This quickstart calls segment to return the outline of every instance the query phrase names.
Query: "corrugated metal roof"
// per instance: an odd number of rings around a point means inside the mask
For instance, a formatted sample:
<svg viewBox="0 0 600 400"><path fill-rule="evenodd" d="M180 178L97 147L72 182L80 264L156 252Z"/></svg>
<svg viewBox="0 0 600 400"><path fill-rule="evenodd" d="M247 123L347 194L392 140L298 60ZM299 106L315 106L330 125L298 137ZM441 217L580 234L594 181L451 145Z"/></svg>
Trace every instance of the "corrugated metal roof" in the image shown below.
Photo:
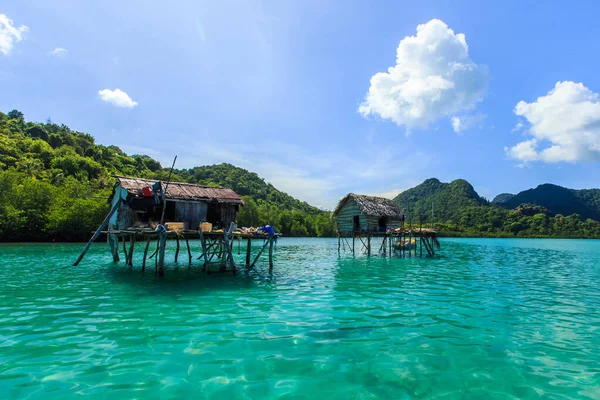
<svg viewBox="0 0 600 400"><path fill-rule="evenodd" d="M215 187L179 182L169 182L166 192L167 199L174 199L194 201L216 201L220 203L237 204L245 204L239 195L229 188ZM138 197L144 196L141 188L151 186L159 181L157 180L118 176L114 176L117 180L117 184L126 189L130 195ZM164 188L167 182L162 182Z"/></svg>

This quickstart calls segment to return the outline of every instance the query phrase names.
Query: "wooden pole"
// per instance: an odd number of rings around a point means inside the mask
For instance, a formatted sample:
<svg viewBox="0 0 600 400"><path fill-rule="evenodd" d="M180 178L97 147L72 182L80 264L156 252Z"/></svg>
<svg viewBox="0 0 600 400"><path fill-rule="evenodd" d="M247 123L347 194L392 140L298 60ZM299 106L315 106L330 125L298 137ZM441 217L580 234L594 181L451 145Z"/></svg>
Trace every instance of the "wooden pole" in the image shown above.
<svg viewBox="0 0 600 400"><path fill-rule="evenodd" d="M146 243L144 252L143 257L142 271L146 271L145 270L147 255L149 248L150 242L149 238L146 238Z"/></svg>
<svg viewBox="0 0 600 400"><path fill-rule="evenodd" d="M164 275L164 264L165 260L166 238L166 233L162 231L159 235L159 241L158 262L158 275L161 277L165 276Z"/></svg>
<svg viewBox="0 0 600 400"><path fill-rule="evenodd" d="M269 248L269 269L272 270L273 268L273 250L274 238L272 235L269 240L270 241Z"/></svg>
<svg viewBox="0 0 600 400"><path fill-rule="evenodd" d="M338 238L338 253L340 253L341 247L341 237L340 233L337 234Z"/></svg>
<svg viewBox="0 0 600 400"><path fill-rule="evenodd" d="M355 236L353 233L352 238L352 253L354 256L355 252Z"/></svg>
<svg viewBox="0 0 600 400"><path fill-rule="evenodd" d="M176 245L176 251L174 260L176 264L178 260L178 256L180 249L180 243L179 239L177 235L177 233L175 233Z"/></svg>
<svg viewBox="0 0 600 400"><path fill-rule="evenodd" d="M192 264L192 255L188 239L186 235L185 239L188 253L189 265L190 267Z"/></svg>
<svg viewBox="0 0 600 400"><path fill-rule="evenodd" d="M88 242L84 248L80 255L73 265L73 266L77 266L81 261L91 246L92 243L97 239L101 232L107 225L112 215L116 212L122 201L121 197L107 215L92 237ZM114 254L113 257L114 259Z"/></svg>
<svg viewBox="0 0 600 400"><path fill-rule="evenodd" d="M422 215L420 215L420 230L419 235L420 239L419 241L420 253L420 257L422 257L422 245L423 239L422 222Z"/></svg>
<svg viewBox="0 0 600 400"><path fill-rule="evenodd" d="M125 255L125 262L127 266L129 262L129 256L126 248L125 237L126 236L122 236L122 241L123 251Z"/></svg>
<svg viewBox="0 0 600 400"><path fill-rule="evenodd" d="M256 263L262 253L265 249L269 243L269 241L265 241L264 245L263 246L259 252L256 256L249 268L252 269Z"/></svg>
<svg viewBox="0 0 600 400"><path fill-rule="evenodd" d="M372 255L371 254L371 237L370 232L367 237L367 248L368 256Z"/></svg>
<svg viewBox="0 0 600 400"><path fill-rule="evenodd" d="M115 263L120 261L118 249L119 242L118 244L118 238L115 234L109 233L108 234L108 240L113 258L113 262L115 262Z"/></svg>
<svg viewBox="0 0 600 400"><path fill-rule="evenodd" d="M129 259L129 266L133 267L133 256L135 248L136 240L135 234L133 234L130 236L130 240Z"/></svg>
<svg viewBox="0 0 600 400"><path fill-rule="evenodd" d="M166 201L166 194L171 177L174 167L177 157L178 156L175 156L170 172L168 178L163 194L163 207L162 211L160 224L164 226L165 221Z"/></svg>
<svg viewBox="0 0 600 400"><path fill-rule="evenodd" d="M206 241L202 230L200 230L200 239L203 253L204 259L204 267L206 272L208 272L208 259L207 252Z"/></svg>
<svg viewBox="0 0 600 400"><path fill-rule="evenodd" d="M250 238L247 239L246 258L246 267L248 267L250 266L251 256L251 249L252 243L251 245L252 239Z"/></svg>

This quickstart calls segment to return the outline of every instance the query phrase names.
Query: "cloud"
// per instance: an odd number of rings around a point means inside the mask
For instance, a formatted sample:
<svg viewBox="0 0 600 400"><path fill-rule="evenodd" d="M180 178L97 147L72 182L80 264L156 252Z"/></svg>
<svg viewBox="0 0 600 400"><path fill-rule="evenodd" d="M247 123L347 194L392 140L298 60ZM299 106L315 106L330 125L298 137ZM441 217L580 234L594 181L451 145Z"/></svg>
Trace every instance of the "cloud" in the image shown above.
<svg viewBox="0 0 600 400"><path fill-rule="evenodd" d="M376 73L371 79L369 91L358 110L363 116L378 115L408 129L415 127L424 128L434 121L442 117L448 117L474 108L477 103L483 99L488 84L488 72L485 66L475 64L469 57L468 48L464 34L455 34L442 20L435 19L418 26L416 36L405 37L398 45L396 65L389 68L387 72Z"/></svg>
<svg viewBox="0 0 600 400"><path fill-rule="evenodd" d="M132 100L128 94L118 88L113 90L107 89L100 90L98 93L99 98L103 101L114 105L118 107L128 108L132 109L138 105L138 103Z"/></svg>
<svg viewBox="0 0 600 400"><path fill-rule="evenodd" d="M467 115L459 117L455 116L451 118L451 122L454 132L459 133L459 134L465 131L473 128L481 124L486 117L486 114L477 114L473 115Z"/></svg>
<svg viewBox="0 0 600 400"><path fill-rule="evenodd" d="M0 52L4 53L4 55L8 55L14 47L14 43L24 40L24 34L29 31L28 27L24 25L17 27L13 26L13 21L4 14L0 14Z"/></svg>
<svg viewBox="0 0 600 400"><path fill-rule="evenodd" d="M386 198L390 199L394 199L395 197L407 189L395 188L397 189L392 189L388 191L382 192L373 193L370 195L374 196Z"/></svg>
<svg viewBox="0 0 600 400"><path fill-rule="evenodd" d="M515 114L525 118L530 128L523 133L532 137L527 140L523 141L510 148L505 148L507 155L514 159L522 161L541 161L551 163L561 162L594 161L600 161L600 96L582 84L570 81L556 82L555 87L544 96L531 103L520 101L514 109Z"/></svg>
<svg viewBox="0 0 600 400"><path fill-rule="evenodd" d="M67 55L68 54L68 50L63 48L57 47L58 48L54 48L51 52L47 53L52 56L58 57L62 57Z"/></svg>

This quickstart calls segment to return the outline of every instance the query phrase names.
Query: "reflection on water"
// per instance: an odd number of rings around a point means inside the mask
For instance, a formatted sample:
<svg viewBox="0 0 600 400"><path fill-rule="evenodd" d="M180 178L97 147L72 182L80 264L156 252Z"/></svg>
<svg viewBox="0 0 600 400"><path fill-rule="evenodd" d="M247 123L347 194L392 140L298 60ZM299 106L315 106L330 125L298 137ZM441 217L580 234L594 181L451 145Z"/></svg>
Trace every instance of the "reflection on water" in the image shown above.
<svg viewBox="0 0 600 400"><path fill-rule="evenodd" d="M105 245L95 245L79 267L69 267L82 245L41 244L0 245L0 398L64 398L75 394L150 398L258 398L284 396L290 398L473 398L487 396L502 398L575 397L599 398L600 320L600 241L539 240L445 239L440 256L432 259L368 257L337 253L336 239L283 239L277 244L273 274L263 265L250 273L205 275L185 262L169 266L165 278L154 277L153 268L139 272L141 252L137 253L133 269L112 262ZM246 255L235 248L234 255L240 264Z"/></svg>

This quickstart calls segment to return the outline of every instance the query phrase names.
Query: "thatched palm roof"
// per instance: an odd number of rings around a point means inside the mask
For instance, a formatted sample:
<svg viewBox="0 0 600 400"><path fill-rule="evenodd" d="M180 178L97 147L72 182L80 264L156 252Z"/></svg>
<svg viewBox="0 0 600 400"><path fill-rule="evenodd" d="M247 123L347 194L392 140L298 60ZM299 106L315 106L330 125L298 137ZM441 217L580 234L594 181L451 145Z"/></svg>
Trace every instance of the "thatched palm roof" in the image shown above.
<svg viewBox="0 0 600 400"><path fill-rule="evenodd" d="M385 198L373 196L361 195L350 193L339 202L332 215L335 218L337 215L347 202L351 200L351 199L355 201L362 213L368 216L379 217L377 218L386 217L400 219L402 212L392 200Z"/></svg>
<svg viewBox="0 0 600 400"><path fill-rule="evenodd" d="M166 190L166 195L167 199L194 201L216 202L226 204L233 204L244 205L243 201L238 194L229 188L215 187L179 182L170 182ZM115 176L119 185L127 190L129 194L134 197L143 197L142 191L143 187L151 186L159 180ZM166 182L162 182L163 187L166 187Z"/></svg>

